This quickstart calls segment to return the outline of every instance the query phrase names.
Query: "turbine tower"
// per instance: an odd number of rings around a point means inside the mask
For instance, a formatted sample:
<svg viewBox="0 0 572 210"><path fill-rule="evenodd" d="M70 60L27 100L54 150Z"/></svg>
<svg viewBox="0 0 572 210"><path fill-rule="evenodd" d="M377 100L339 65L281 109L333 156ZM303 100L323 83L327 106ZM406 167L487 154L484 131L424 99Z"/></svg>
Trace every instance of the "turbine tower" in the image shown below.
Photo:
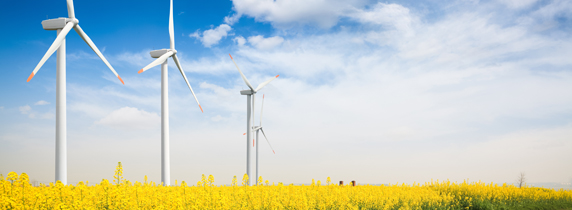
<svg viewBox="0 0 572 210"><path fill-rule="evenodd" d="M56 78L56 153L55 176L55 180L67 185L67 151L66 100L66 45L65 40L66 36L70 31L73 28L78 34L111 70L118 79L124 84L121 78L92 41L79 25L79 21L75 17L73 0L67 0L68 18L64 18L50 19L42 21L42 25L45 30L57 30L57 37L35 68L27 80L29 82L52 54L57 50L56 69L57 69Z"/></svg>
<svg viewBox="0 0 572 210"><path fill-rule="evenodd" d="M257 184L261 184L263 183L258 183L259 171L259 148L259 140L258 142L259 136L259 131L262 131L262 133L264 137L268 143L274 154L275 154L275 152L272 147L264 132L261 122L262 122L262 118L264 99L264 94L263 97L261 108L261 112L260 117L259 126L255 126L252 128L255 132L256 130L256 176Z"/></svg>
<svg viewBox="0 0 572 210"><path fill-rule="evenodd" d="M252 186L252 182L249 181L252 180L251 166L250 168L251 160L251 150L250 141L252 133L252 119L254 119L254 112L255 94L262 88L280 75L278 75L258 85L256 89L252 86L240 69L230 54L229 53L230 58L234 63L238 70L242 78L246 84L249 88L249 90L244 90L240 91L241 95L247 95L247 130L246 134L247 138L246 144L247 148L247 164L246 174L248 175L249 179L248 185ZM255 139L252 139L252 148L255 144Z"/></svg>
<svg viewBox="0 0 572 210"><path fill-rule="evenodd" d="M170 41L170 49L155 50L150 52L151 57L158 58L137 73L141 73L157 65L161 64L161 180L164 186L170 186L170 170L169 137L169 116L168 93L168 69L167 58L172 57L180 72L202 112L203 112L202 108L192 88L189 83L176 55L177 51L175 50L173 16L173 1L171 0L170 3L169 29Z"/></svg>

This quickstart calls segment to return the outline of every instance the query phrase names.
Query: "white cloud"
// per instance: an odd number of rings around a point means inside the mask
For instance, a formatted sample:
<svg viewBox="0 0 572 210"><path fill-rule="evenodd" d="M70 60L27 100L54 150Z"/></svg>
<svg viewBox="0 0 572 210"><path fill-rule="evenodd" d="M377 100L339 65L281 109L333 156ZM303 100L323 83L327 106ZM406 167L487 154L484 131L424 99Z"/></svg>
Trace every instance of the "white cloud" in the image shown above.
<svg viewBox="0 0 572 210"><path fill-rule="evenodd" d="M150 63L154 60L150 55L150 51L153 51L150 49L146 49L141 51L133 53L131 52L125 52L118 55L114 57L114 58L118 60L118 61L125 62L134 66L138 66L140 68L144 67ZM117 80L116 78L113 80Z"/></svg>
<svg viewBox="0 0 572 210"><path fill-rule="evenodd" d="M391 26L398 30L409 32L412 30L411 25L414 19L411 15L409 9L401 5L395 4L387 4L379 2L370 9L366 10L358 9L348 15L362 23L368 23Z"/></svg>
<svg viewBox="0 0 572 210"><path fill-rule="evenodd" d="M320 0L279 0L275 1L271 0L235 0L233 3L233 8L238 14L242 14L247 16L254 17L257 21L270 22L277 27L290 27L294 25L303 25L305 24L316 25L323 28L327 28L331 27L337 23L340 16L347 12L350 9L354 7L360 7L366 3L362 0L349 0L351 1L339 0L326 1Z"/></svg>
<svg viewBox="0 0 572 210"><path fill-rule="evenodd" d="M236 23L240 19L241 15L242 14L236 13L235 14L231 16L227 16L224 18L224 22L229 25L232 25Z"/></svg>
<svg viewBox="0 0 572 210"><path fill-rule="evenodd" d="M194 72L198 72L208 74L212 74L219 75L223 73L236 71L234 65L227 54L221 54L216 57L202 57L196 60L194 59L186 59L180 58L181 65L184 66L185 71Z"/></svg>
<svg viewBox="0 0 572 210"><path fill-rule="evenodd" d="M41 100L37 102L33 105L45 105L50 104L50 103L46 101Z"/></svg>
<svg viewBox="0 0 572 210"><path fill-rule="evenodd" d="M31 112L31 107L28 105L23 106L19 107L19 109L22 115L23 114L29 114L30 110Z"/></svg>
<svg viewBox="0 0 572 210"><path fill-rule="evenodd" d="M283 38L279 36L269 37L270 38L265 38L261 35L256 35L258 36L254 36L248 37L248 41L250 44L258 49L263 50L267 50L272 49L276 47L284 42Z"/></svg>
<svg viewBox="0 0 572 210"><path fill-rule="evenodd" d="M200 32L199 34L199 30L198 30L193 33L189 34L189 37L196 38L196 39L200 39L201 37Z"/></svg>
<svg viewBox="0 0 572 210"><path fill-rule="evenodd" d="M537 2L539 0L499 0L499 1L507 6L512 9L520 9L528 7Z"/></svg>
<svg viewBox="0 0 572 210"><path fill-rule="evenodd" d="M227 36L229 31L233 29L228 25L226 24L222 24L217 27L216 28L207 30L202 33L202 37L198 31L188 36L193 37L198 39L202 42L205 47L209 47L209 48L213 45L218 44L221 39Z"/></svg>
<svg viewBox="0 0 572 210"><path fill-rule="evenodd" d="M91 51L87 52L80 50L79 51L75 51L70 53L67 53L66 58L67 59L71 60L69 61L78 60L88 60L86 59L98 60L100 59L97 55ZM101 53L105 52L106 47L101 48Z"/></svg>
<svg viewBox="0 0 572 210"><path fill-rule="evenodd" d="M24 105L26 106L20 106L19 109L20 113L26 115L28 115L28 118L33 119L52 119L54 118L54 114L49 112L45 113L39 113L35 111L33 111L31 107L28 105Z"/></svg>
<svg viewBox="0 0 572 210"><path fill-rule="evenodd" d="M391 27L368 27L362 30L346 30L318 35L296 35L267 51L246 47L239 48L233 55L250 81L255 86L274 74L284 74L262 90L274 98L266 99L264 107L264 120L273 145L285 156L296 154L301 157L322 160L318 156L338 164L366 159L379 161L388 158L399 159L415 166L402 171L420 169L428 174L406 177L406 172L396 174L392 180L423 181L424 177L462 179L467 177L509 182L526 165L524 161L508 157L512 155L523 157L518 148L530 148L539 144L538 140L523 141L524 146L506 149L507 145L517 142L519 137L528 135L531 128L551 130L567 125L572 108L572 73L568 70L572 64L571 56L572 39L567 35L556 40L552 37L536 33L525 25L506 24L488 11L453 12L433 21L416 21L420 14L400 5L388 4L376 4L375 6L352 13L354 20L371 26L378 24ZM563 138L571 131L569 125L564 133L550 132L545 134L552 140L536 157L547 156L535 162L551 161L550 167L537 165L526 170L538 175L537 180L562 178L567 170L559 169L559 176L543 176L542 171L567 162L550 153L562 154L562 150L548 145L564 145L567 149L572 145ZM487 164L495 165L487 170L475 171L467 167L467 173L456 172L449 167L459 163L451 158L478 147L464 160L478 164L479 169L485 169ZM512 151L503 157L501 165L491 159L479 164L479 152L499 154L494 147ZM336 157L324 151L312 155L316 149L335 152L346 151L352 160ZM398 164L382 161L374 164L382 168L401 168ZM423 150L450 150L462 150L441 156ZM491 177L483 171L498 170L506 174ZM289 156L289 160L275 161L294 167L296 161ZM433 170L422 166L432 161L438 163ZM379 150L389 152L393 156L373 155ZM222 97L225 92L212 87L213 93ZM416 148L405 155L399 155L412 146ZM431 161L420 163L424 156L430 156ZM238 75L234 84L244 85ZM226 88L233 95L235 86ZM348 172L348 176L361 176L356 173ZM346 139L352 139L352 146L348 146ZM244 110L237 109L237 113L244 115ZM257 99L256 112L261 107ZM505 136L515 136L509 142ZM545 133L539 131L538 138ZM240 97L236 103L243 103ZM508 166L511 161L517 164ZM558 123L541 123L549 121Z"/></svg>
<svg viewBox="0 0 572 210"><path fill-rule="evenodd" d="M219 113L232 113L237 112L243 110L235 103L242 98L241 95L237 94L240 90L240 86L236 86L232 88L224 88L220 86L205 82L200 83L200 88L204 90L208 93L203 95L203 100L207 101L213 109L219 110ZM230 116L225 116L221 118L227 118ZM210 119L217 119L216 115L215 118Z"/></svg>
<svg viewBox="0 0 572 210"><path fill-rule="evenodd" d="M572 132L572 126L567 125L550 128L541 128L512 132L505 135L496 136L486 141L460 151L453 155L460 158L459 161L478 168L495 168L497 174L508 174L515 170L508 169L504 168L509 165L513 168L527 171L527 175L535 180L531 182L550 182L556 180L566 180L570 170L563 169L559 160L563 154L567 154L572 145L568 140ZM552 171L553 173L547 174L541 171Z"/></svg>
<svg viewBox="0 0 572 210"><path fill-rule="evenodd" d="M79 112L84 114L89 117L98 119L106 115L110 112L101 106L101 105L94 102L75 101L70 103L71 104L67 106L68 111L72 112Z"/></svg>
<svg viewBox="0 0 572 210"><path fill-rule="evenodd" d="M238 46L242 46L246 43L246 39L245 38L241 36L238 36L233 39L237 44Z"/></svg>
<svg viewBox="0 0 572 210"><path fill-rule="evenodd" d="M544 5L538 9L520 18L519 21L521 25L529 28L536 31L543 31L547 30L552 29L562 24L568 24L569 20L572 19L572 1L562 0L556 0L548 4ZM559 23L558 19L563 20L568 20L563 23Z"/></svg>
<svg viewBox="0 0 572 210"><path fill-rule="evenodd" d="M316 25L322 28L329 28L337 24L341 18L349 17L362 23L369 23L393 26L399 30L409 30L412 20L409 9L398 4L389 4L379 2L373 5L368 5L366 1L359 0L345 1L329 1L315 0L303 1L299 0L291 1L277 0L279 1L259 0L233 0L234 10L239 14L254 17L257 21L268 22L279 28L288 28L293 26L308 25Z"/></svg>
<svg viewBox="0 0 572 210"><path fill-rule="evenodd" d="M216 116L211 118L212 121L214 122L218 122L222 120L223 119L221 115L216 115Z"/></svg>
<svg viewBox="0 0 572 210"><path fill-rule="evenodd" d="M157 127L160 123L160 116L156 113L148 112L132 107L124 107L119 109L112 112L100 120L95 122L96 125L101 125L121 130L147 129L152 129Z"/></svg>
<svg viewBox="0 0 572 210"><path fill-rule="evenodd" d="M411 31L411 24L415 21L415 17L412 16L409 9L399 4L391 4L379 2L369 6L366 1L357 0L351 1L324 1L320 0L300 1L286 1L280 0L276 1L260 0L237 0L233 1L234 9L237 13L252 17L259 21L272 23L275 27L282 28L289 28L294 26L307 25L317 25L323 28L329 28L337 24L339 19L347 17L360 23L368 23L389 26L402 31Z"/></svg>
<svg viewBox="0 0 572 210"><path fill-rule="evenodd" d="M39 115L39 118L42 119L54 119L55 115L53 113L49 112L45 113L43 113Z"/></svg>
<svg viewBox="0 0 572 210"><path fill-rule="evenodd" d="M5 108L2 106L0 106L0 110L3 110Z"/></svg>

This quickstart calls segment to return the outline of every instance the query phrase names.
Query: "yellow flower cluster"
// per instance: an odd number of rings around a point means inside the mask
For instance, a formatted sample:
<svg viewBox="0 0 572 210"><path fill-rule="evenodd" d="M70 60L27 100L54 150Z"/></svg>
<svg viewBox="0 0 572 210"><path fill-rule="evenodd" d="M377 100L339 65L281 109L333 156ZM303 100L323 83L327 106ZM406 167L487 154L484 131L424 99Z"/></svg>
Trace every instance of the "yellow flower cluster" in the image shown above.
<svg viewBox="0 0 572 210"><path fill-rule="evenodd" d="M124 180L122 176L122 168L120 164L116 170L113 183L104 179L101 183L91 186L81 182L75 186L71 185L65 186L60 182L34 187L30 185L28 176L24 173L19 175L11 171L6 178L0 176L0 209L502 209L510 209L531 206L553 206L563 209L572 207L572 190L556 190L530 187L519 188L505 184L501 186L491 183L466 183L436 182L409 185L403 184L373 186L375 185L341 186L331 184L329 177L325 185L320 182L299 186L279 184L271 184L259 177L259 183L266 183L255 186L246 186L249 177L243 176L242 185L238 185L236 175L229 186L215 186L213 176L204 177L194 186L188 186L184 181L176 186L163 186L146 180L142 183Z"/></svg>

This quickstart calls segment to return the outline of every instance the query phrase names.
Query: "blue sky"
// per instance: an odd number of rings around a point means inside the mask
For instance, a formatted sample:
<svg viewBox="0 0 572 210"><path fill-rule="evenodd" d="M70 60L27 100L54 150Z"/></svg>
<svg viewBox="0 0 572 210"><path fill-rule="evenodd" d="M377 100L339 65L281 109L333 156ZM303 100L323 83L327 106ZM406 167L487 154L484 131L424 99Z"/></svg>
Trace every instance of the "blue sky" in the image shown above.
<svg viewBox="0 0 572 210"><path fill-rule="evenodd" d="M365 1L269 1L265 0L197 1L174 0L175 40L179 58L205 112L201 113L173 62L169 61L172 180L199 181L201 174L213 174L219 184L230 183L234 175L241 176L245 170L244 126L246 119L246 99L238 93L246 87L228 56L230 52L254 86L276 75L281 76L260 91L258 99L265 93L264 126L277 155L262 141L260 174L273 182L308 183L311 179L354 180L363 183L425 182L432 179L479 180L490 182L513 182L520 172L525 172L530 182L571 182L572 134L572 2L563 0ZM138 70L152 61L148 51L169 47L168 25L169 3L165 1L76 1L74 7L80 24L125 82L123 86L105 65L73 30L67 37L68 183L112 177L116 162L123 162L126 178L141 181L146 174L151 180L160 181L160 75L159 66L137 75ZM54 180L55 110L55 54L50 58L30 82L25 81L57 35L56 31L44 31L40 24L43 19L68 16L65 1L19 1L3 2L0 11L3 30L0 51L4 68L0 74L0 173L25 172L38 181L49 182ZM255 110L259 116L260 99Z"/></svg>

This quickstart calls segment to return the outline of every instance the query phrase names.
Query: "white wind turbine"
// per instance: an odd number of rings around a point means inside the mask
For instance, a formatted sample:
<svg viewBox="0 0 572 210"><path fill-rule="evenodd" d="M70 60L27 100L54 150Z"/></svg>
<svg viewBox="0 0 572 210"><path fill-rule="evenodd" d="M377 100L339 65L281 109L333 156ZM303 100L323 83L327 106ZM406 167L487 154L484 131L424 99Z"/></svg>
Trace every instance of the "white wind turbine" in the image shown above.
<svg viewBox="0 0 572 210"><path fill-rule="evenodd" d="M172 57L173 59L201 110L203 111L201 106L192 88L189 83L176 54L177 52L174 47L174 36L173 13L173 1L171 0L170 3L169 29L170 41L170 49L155 50L150 52L152 58L158 58L137 73L141 73L157 65L161 64L161 141L161 180L163 185L170 186L170 165L169 142L169 118L168 95L168 71L167 58Z"/></svg>
<svg viewBox="0 0 572 210"><path fill-rule="evenodd" d="M68 18L63 18L51 19L42 21L42 25L45 30L57 30L57 37L35 68L27 80L29 82L52 54L57 50L57 62L56 67L57 71L56 76L56 154L55 179L56 181L60 180L63 184L67 184L67 150L66 146L67 142L66 111L66 45L65 40L66 36L70 31L73 28L79 35L112 71L124 85L124 82L92 41L79 25L79 21L75 17L73 2L73 0L67 0Z"/></svg>
<svg viewBox="0 0 572 210"><path fill-rule="evenodd" d="M257 184L261 184L263 183L258 183L259 171L258 163L259 157L259 140L258 142L259 136L259 131L262 131L262 133L264 137L268 143L274 154L275 154L275 152L272 147L264 132L262 125L262 118L264 99L264 94L263 97L261 108L261 112L260 117L259 126L255 126L252 128L255 132L256 130L256 176Z"/></svg>
<svg viewBox="0 0 572 210"><path fill-rule="evenodd" d="M251 166L250 168L251 160L251 150L250 141L253 127L252 126L252 119L254 119L254 112L251 110L254 110L255 94L262 88L280 75L278 75L260 84L255 90L249 82L236 63L229 53L230 58L234 63L244 81L250 90L244 90L240 91L241 95L247 95L247 133L246 131L247 138L247 142L246 140L247 146L247 170L246 174L248 175L249 179L248 185L252 185L252 182L249 181L252 180ZM252 138L253 143L252 147L254 147L255 140Z"/></svg>

